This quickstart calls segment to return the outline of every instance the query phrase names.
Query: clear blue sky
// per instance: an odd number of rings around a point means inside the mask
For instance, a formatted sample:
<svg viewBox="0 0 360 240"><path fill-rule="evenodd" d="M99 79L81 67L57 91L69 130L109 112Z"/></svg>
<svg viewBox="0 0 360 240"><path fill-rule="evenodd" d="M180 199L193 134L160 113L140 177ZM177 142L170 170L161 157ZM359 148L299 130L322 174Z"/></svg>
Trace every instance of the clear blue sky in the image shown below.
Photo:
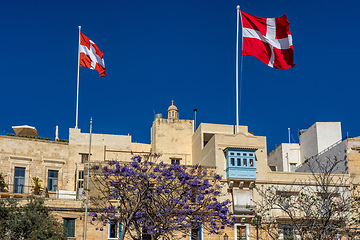
<svg viewBox="0 0 360 240"><path fill-rule="evenodd" d="M240 4L243 11L262 17L279 17L287 13L295 50L295 68L287 70L272 69L253 57L244 57L240 124L249 126L249 131L267 137L269 151L279 144L288 141L287 130L290 126L294 139L298 142L298 130L310 127L315 121L342 121L343 135L360 136L359 119L359 81L358 70L360 52L358 45L360 34L358 24L360 4L356 1L279 1L218 1L171 0L146 1L3 1L0 12L1 28L1 40L0 131L13 133L11 126L27 124L36 127L40 136L54 138L55 126L59 125L60 138L68 139L68 129L75 126L76 84L78 36L78 26L82 25L82 32L97 44L103 52L108 76L101 79L96 71L80 68L80 84L79 127L84 132L89 132L89 119L93 117L93 131L97 133L131 134L134 141L150 143L150 129L155 112L165 114L173 99L179 110L181 118L193 119L193 109L198 108L198 122L229 124L235 124L235 52L236 30L236 5Z"/></svg>

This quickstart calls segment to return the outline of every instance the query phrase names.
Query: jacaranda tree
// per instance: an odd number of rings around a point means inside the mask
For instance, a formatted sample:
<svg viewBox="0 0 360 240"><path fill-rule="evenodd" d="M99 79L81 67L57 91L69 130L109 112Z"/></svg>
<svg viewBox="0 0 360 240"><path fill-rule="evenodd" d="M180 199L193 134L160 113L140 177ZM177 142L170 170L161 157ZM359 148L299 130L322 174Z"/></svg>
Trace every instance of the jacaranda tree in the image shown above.
<svg viewBox="0 0 360 240"><path fill-rule="evenodd" d="M145 234L153 239L158 239L161 235L162 239L175 239L187 236L195 231L190 229L204 229L211 234L216 234L227 226L232 227L234 223L234 219L228 208L230 204L230 200L219 201L221 194L220 176L214 174L210 177L205 168L198 166L189 168L178 165L167 165L161 162L150 161L155 158L135 156L131 162L123 162L111 161L104 165L92 165L90 174L92 190L90 199L93 210L90 214L92 222L101 232L108 223L121 225L121 239L125 239L125 234L133 239L140 239Z"/></svg>

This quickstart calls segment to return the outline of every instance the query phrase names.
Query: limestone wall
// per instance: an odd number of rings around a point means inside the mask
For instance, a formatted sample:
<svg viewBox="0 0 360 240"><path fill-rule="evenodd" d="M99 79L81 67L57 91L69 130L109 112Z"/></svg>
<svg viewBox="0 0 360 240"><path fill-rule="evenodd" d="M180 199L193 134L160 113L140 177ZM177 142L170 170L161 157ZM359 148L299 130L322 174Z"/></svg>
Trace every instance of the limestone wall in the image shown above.
<svg viewBox="0 0 360 240"><path fill-rule="evenodd" d="M42 181L41 186L47 186L48 174L48 170L54 170L59 172L58 189L64 190L74 188L72 187L74 180L74 172L69 171L67 167L72 162L69 159L68 143L58 142L43 140L18 137L0 136L0 172L7 177L5 177L5 181L9 184L9 191L12 192L13 190L12 184L14 183L14 173L15 167L25 168L25 193L30 193L33 185L32 177L39 177Z"/></svg>
<svg viewBox="0 0 360 240"><path fill-rule="evenodd" d="M151 146L153 153L162 154L159 160L163 161L166 163L170 163L170 159L181 159L181 164L185 164L188 165L192 163L192 144L193 124L193 120L174 119L170 119L156 118L153 122L151 129Z"/></svg>

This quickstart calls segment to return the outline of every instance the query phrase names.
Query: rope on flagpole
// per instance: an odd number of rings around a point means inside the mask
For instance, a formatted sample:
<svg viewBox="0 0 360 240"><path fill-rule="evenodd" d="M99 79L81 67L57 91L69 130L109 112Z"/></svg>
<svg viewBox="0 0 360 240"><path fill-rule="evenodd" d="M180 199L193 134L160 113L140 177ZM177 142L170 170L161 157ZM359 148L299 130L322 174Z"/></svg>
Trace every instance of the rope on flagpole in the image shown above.
<svg viewBox="0 0 360 240"><path fill-rule="evenodd" d="M81 26L78 26L79 32L79 37L78 54L78 64L77 69L78 67L77 72L77 92L76 109L76 124L75 129L79 128L78 127L78 111L79 95L79 75L80 59L80 40Z"/></svg>
<svg viewBox="0 0 360 240"><path fill-rule="evenodd" d="M243 36L241 39L241 53L240 70L240 82L239 99L239 118L241 114L241 104L242 88L242 82L243 76L242 78L243 68L243 54L242 56L243 48ZM242 37L243 35L243 22L241 21ZM242 20L241 15L240 6L239 8L239 16Z"/></svg>
<svg viewBox="0 0 360 240"><path fill-rule="evenodd" d="M240 7L238 4L237 9L237 30L236 47L236 133L240 132L239 131L239 94L238 77L238 64L239 66L238 59L238 49L239 31L239 19Z"/></svg>

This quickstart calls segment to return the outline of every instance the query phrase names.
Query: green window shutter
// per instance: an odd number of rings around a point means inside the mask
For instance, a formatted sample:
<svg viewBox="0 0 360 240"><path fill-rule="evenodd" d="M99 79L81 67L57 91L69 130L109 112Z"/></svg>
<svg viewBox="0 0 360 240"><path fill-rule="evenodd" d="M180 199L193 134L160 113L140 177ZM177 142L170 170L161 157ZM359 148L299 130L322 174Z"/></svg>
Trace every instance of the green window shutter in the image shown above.
<svg viewBox="0 0 360 240"><path fill-rule="evenodd" d="M68 234L69 237L75 237L75 219L70 219L69 223Z"/></svg>
<svg viewBox="0 0 360 240"><path fill-rule="evenodd" d="M63 220L64 226L66 230L68 237L75 237L75 219L71 219L65 218Z"/></svg>

